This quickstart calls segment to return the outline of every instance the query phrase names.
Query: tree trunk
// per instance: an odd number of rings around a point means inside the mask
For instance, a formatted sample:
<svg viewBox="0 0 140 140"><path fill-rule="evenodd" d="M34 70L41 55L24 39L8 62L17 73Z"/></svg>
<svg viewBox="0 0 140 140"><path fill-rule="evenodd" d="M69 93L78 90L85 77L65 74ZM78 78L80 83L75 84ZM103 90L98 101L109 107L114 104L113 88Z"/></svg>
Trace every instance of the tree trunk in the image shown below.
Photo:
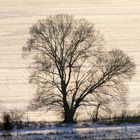
<svg viewBox="0 0 140 140"><path fill-rule="evenodd" d="M61 83L61 87L63 96L63 100L64 112L64 121L62 122L67 123L74 123L74 117L76 109L74 108L70 108L70 107L67 100L67 96L66 87L65 80L62 80Z"/></svg>
<svg viewBox="0 0 140 140"><path fill-rule="evenodd" d="M96 109L95 122L98 122L98 116L100 104L98 104Z"/></svg>
<svg viewBox="0 0 140 140"><path fill-rule="evenodd" d="M70 109L66 110L65 109L64 116L64 121L62 122L67 123L75 123L74 118L74 117L76 110Z"/></svg>
<svg viewBox="0 0 140 140"><path fill-rule="evenodd" d="M99 121L98 120L98 110L97 110L95 118L95 122Z"/></svg>

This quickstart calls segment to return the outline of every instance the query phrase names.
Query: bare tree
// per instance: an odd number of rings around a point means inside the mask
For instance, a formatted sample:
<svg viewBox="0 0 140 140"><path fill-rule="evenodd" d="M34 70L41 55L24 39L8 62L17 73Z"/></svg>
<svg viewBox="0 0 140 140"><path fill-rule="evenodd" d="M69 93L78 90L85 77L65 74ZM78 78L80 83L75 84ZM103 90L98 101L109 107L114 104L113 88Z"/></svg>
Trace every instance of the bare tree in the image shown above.
<svg viewBox="0 0 140 140"><path fill-rule="evenodd" d="M4 112L3 115L3 127L5 131L8 131L12 129L12 124L11 126L12 121L10 115L9 114Z"/></svg>
<svg viewBox="0 0 140 140"><path fill-rule="evenodd" d="M92 121L94 122L98 122L99 117L100 113L99 111L101 110L102 111L101 114L104 113L109 113L110 115L111 111L110 100L108 99L104 99L106 98L102 99L101 98L97 100L97 105L95 106L95 110L92 112L91 117Z"/></svg>
<svg viewBox="0 0 140 140"><path fill-rule="evenodd" d="M24 116L24 112L20 111L19 111L15 109L15 110L10 111L9 114L11 118L12 121L18 123L22 122L22 120Z"/></svg>
<svg viewBox="0 0 140 140"><path fill-rule="evenodd" d="M12 121L13 126L17 131L17 136L19 132L19 129L22 129L24 125L23 124L24 112L23 112L19 110L18 110L14 109L16 110L11 110L9 113L10 116Z"/></svg>
<svg viewBox="0 0 140 140"><path fill-rule="evenodd" d="M134 73L135 65L127 55L122 51L117 49L109 51L102 51L103 38L99 31L95 30L94 25L84 19L74 19L72 15L60 14L62 15L49 16L48 18L40 20L30 28L30 37L27 42L27 46L24 47L23 50L25 54L29 54L34 59L34 63L31 66L33 70L33 74L31 76L31 82L37 84L38 89L35 97L32 104L33 104L34 109L41 108L46 108L46 110L53 109L64 114L64 122L73 122L74 115L79 107L84 106L94 105L94 96L102 94L106 96L111 97L117 96L125 85L124 81L131 78Z"/></svg>

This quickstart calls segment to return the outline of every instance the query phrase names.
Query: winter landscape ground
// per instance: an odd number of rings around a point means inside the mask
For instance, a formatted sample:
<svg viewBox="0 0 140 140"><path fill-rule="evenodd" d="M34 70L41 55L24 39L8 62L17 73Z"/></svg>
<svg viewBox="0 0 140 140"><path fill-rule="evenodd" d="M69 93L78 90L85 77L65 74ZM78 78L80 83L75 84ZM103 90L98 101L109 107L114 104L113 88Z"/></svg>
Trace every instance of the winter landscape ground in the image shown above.
<svg viewBox="0 0 140 140"><path fill-rule="evenodd" d="M8 133L6 134L9 136L3 136L5 132L1 132L0 135L0 140L8 140L6 139L13 140L56 140L79 140L81 139L90 140L131 140L140 139L140 124L128 124L112 125L110 126L106 125L92 124L87 124L65 125L53 125L53 124L42 128L30 129L15 130Z"/></svg>

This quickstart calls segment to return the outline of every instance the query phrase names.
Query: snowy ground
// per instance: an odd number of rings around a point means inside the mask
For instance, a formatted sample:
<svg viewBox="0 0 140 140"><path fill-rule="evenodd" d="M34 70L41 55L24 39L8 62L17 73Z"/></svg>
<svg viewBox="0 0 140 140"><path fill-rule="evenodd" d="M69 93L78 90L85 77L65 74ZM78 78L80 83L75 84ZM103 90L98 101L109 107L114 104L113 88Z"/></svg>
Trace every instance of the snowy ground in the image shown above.
<svg viewBox="0 0 140 140"><path fill-rule="evenodd" d="M27 130L20 130L18 131L16 130L10 133L11 136L2 136L3 134L1 131L0 136L0 140L78 140L82 139L89 140L95 140L93 139L100 140L112 140L116 139L127 140L133 140L138 139L140 140L140 124L135 125L130 124L116 125L111 126L103 125L97 125L93 124L95 125L73 125L55 126L49 126L45 128L39 129Z"/></svg>

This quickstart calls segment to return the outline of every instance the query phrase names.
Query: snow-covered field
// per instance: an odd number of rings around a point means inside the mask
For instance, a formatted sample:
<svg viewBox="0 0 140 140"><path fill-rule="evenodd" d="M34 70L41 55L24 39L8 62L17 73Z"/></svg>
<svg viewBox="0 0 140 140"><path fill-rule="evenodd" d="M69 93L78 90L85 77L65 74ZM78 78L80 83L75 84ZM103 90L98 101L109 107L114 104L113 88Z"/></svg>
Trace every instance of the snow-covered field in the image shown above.
<svg viewBox="0 0 140 140"><path fill-rule="evenodd" d="M55 126L49 126L45 128L35 129L29 130L25 129L17 131L17 130L14 131L10 133L10 136L2 136L3 134L1 131L0 136L0 140L8 140L6 139L13 140L78 140L82 139L89 140L95 140L93 139L100 140L112 140L117 139L126 140L130 139L134 140L136 139L140 139L140 124L128 124L108 126L106 125L99 125L93 124L95 125L73 125Z"/></svg>

